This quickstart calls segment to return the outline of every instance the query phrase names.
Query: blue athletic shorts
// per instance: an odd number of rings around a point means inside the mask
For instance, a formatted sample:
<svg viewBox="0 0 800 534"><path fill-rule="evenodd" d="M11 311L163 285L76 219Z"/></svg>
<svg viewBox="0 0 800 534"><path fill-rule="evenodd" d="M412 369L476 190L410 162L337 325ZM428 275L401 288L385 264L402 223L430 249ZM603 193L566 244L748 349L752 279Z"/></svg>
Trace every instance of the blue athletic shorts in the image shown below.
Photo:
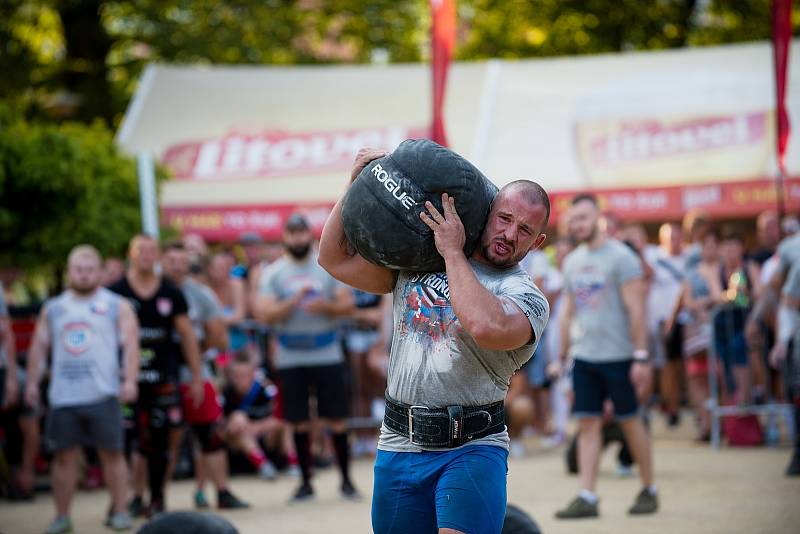
<svg viewBox="0 0 800 534"><path fill-rule="evenodd" d="M602 416L604 400L609 399L613 402L615 419L620 420L636 415L638 411L638 403L634 387L630 380L629 375L632 360L601 363L587 362L579 359L575 359L573 371L573 382L574 398L573 415L578 418L585 417Z"/></svg>
<svg viewBox="0 0 800 534"><path fill-rule="evenodd" d="M374 488L372 506L372 524L375 534L435 534L439 528L450 528L466 533L485 534L500 533L503 526L506 507L506 482L508 453L504 448L488 445L470 445L459 449L437 452L397 452L377 451L374 471Z"/></svg>

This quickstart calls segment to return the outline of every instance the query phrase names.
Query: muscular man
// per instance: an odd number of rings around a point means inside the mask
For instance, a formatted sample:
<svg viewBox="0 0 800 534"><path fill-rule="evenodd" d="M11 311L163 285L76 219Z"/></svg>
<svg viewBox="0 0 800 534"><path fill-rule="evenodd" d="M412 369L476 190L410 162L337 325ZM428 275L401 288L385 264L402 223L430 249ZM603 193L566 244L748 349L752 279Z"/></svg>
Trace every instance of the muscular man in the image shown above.
<svg viewBox="0 0 800 534"><path fill-rule="evenodd" d="M26 401L32 406L37 406L39 393L38 376L49 351L52 355L51 374L48 392L50 409L46 427L46 442L55 453L52 468L53 490L57 516L47 529L48 534L70 532L69 506L77 483L79 458L82 446L92 446L97 448L112 501L112 509L106 525L115 530L131 529L133 524L125 503L128 473L123 452L123 424L120 402L132 402L136 399L139 356L137 319L129 303L113 293L101 287L102 265L100 256L92 246L83 245L73 248L69 256L67 269L69 289L46 303L41 310L28 355ZM122 346L123 364L120 370L119 350ZM125 380L119 384L122 372Z"/></svg>
<svg viewBox="0 0 800 534"><path fill-rule="evenodd" d="M196 456L195 475L197 486L195 493L195 506L203 509L209 506L203 490L207 476L211 479L217 490L217 504L219 509L232 509L249 508L248 504L237 498L228 488L228 465L221 425L222 410L217 399L217 391L214 385L215 377L209 362L204 361L202 367L204 383L204 401L198 410L184 403L184 416L200 446L201 452ZM181 290L188 305L188 315L198 341L212 358L218 350L227 350L228 336L222 317L221 306L210 288L190 278L190 259L188 253L179 241L165 246L162 264L165 278ZM183 430L176 430L171 443L171 457L176 458ZM191 374L186 366L182 365L180 371L182 387L191 382ZM175 341L180 344L180 336Z"/></svg>
<svg viewBox="0 0 800 534"><path fill-rule="evenodd" d="M518 262L543 243L549 215L549 200L545 191L532 181L516 181L501 189L494 201L478 247L469 258L462 252L466 234L455 207L455 199L444 193L442 214L428 201L420 217L432 230L438 251L445 260L446 271L434 273L395 271L371 264L351 250L344 233L341 215L342 199L337 202L324 227L320 248L319 263L342 282L378 294L393 292L394 333L389 362L386 413L379 440L374 473L372 523L375 533L414 533L501 532L506 506L506 480L509 440L502 406L512 374L531 358L549 316L547 301ZM369 162L384 155L381 151L365 149L358 153L351 175L351 183Z"/></svg>
<svg viewBox="0 0 800 534"><path fill-rule="evenodd" d="M262 274L260 292L256 310L256 317L272 326L277 339L276 366L279 371L285 417L294 427L294 439L302 475L302 483L292 498L293 502L306 500L314 496L311 480L311 457L310 442L311 420L309 403L312 396L316 396L318 417L332 429L337 462L342 476L341 493L347 499L357 499L359 495L352 483L349 474L349 450L346 423L348 406L343 352L338 337L339 318L351 312L354 298L350 289L339 284L316 263L317 254L312 248L313 237L310 225L304 216L295 213L288 220L284 229L283 240L288 254L271 265Z"/></svg>
<svg viewBox="0 0 800 534"><path fill-rule="evenodd" d="M191 371L191 394L195 406L200 406L204 396L204 388L201 374L199 346L188 316L188 306L180 290L156 273L155 265L159 258L159 245L151 236L139 235L132 239L129 248L129 268L125 277L109 288L130 301L137 313L140 326L141 361L139 379L139 400L134 409L136 427L138 455L134 456L134 472L138 461L147 461L150 496L149 506L145 511L141 494L135 495L130 507L134 516L143 513L152 515L165 511L164 493L169 455L169 431L182 425L181 399L178 386L178 373L182 355L173 341L174 334L179 335L183 356Z"/></svg>
<svg viewBox="0 0 800 534"><path fill-rule="evenodd" d="M651 452L649 438L638 412L636 387L645 388L652 372L647 349L647 326L645 314L645 289L641 260L626 245L600 231L597 224L600 214L595 198L590 195L579 195L573 201L569 214L569 231L574 240L580 244L564 261L564 307L561 324L561 342L560 361L565 364L568 358L574 361L573 379L574 399L573 411L579 422L578 467L581 492L567 507L556 514L559 520L598 516L597 497L594 493L602 442L603 406L607 398L613 402L615 417L621 426L627 442L639 467L643 487L629 513L642 514L656 512L658 504L653 479Z"/></svg>

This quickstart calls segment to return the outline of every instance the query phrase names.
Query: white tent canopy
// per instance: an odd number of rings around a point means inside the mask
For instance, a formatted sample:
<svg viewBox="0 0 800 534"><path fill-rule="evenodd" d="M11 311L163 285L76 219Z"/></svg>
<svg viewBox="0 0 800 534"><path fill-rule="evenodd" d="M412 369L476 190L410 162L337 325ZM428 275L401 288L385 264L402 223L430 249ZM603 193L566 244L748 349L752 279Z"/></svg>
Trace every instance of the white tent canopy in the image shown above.
<svg viewBox="0 0 800 534"><path fill-rule="evenodd" d="M774 175L774 89L770 43L755 44L538 60L453 64L449 74L445 115L450 147L473 161L499 185L518 178L533 178L555 193L587 189L639 191L658 187L669 193L674 187L755 185ZM354 152L364 144L392 148L404 138L425 136L430 118L430 77L427 65L266 67L262 66L148 66L116 139L126 153L149 152L169 166L177 177L161 189L161 207L181 228L192 229L195 222L219 230L208 235L223 237L247 228L271 233L288 211L302 205L321 219L343 188ZM800 54L791 54L787 100L791 123L800 129ZM800 131L791 137L786 163L791 176L800 175ZM720 189L721 200L738 193ZM244 219L261 217L254 225Z"/></svg>

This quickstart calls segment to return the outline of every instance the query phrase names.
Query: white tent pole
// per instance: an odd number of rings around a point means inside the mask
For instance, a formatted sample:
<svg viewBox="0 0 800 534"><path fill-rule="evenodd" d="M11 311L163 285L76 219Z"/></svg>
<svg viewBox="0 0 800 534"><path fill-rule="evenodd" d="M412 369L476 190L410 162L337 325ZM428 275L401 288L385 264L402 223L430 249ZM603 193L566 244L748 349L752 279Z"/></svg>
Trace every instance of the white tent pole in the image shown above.
<svg viewBox="0 0 800 534"><path fill-rule="evenodd" d="M472 161L479 169L485 162L489 135L492 125L498 85L498 81L501 68L501 60L489 60L487 63L486 75L484 80L483 89L478 111L478 115L472 149Z"/></svg>
<svg viewBox="0 0 800 534"><path fill-rule="evenodd" d="M152 156L146 152L142 152L138 154L137 162L139 185L141 215L143 232L157 239L159 238L159 232L154 164Z"/></svg>

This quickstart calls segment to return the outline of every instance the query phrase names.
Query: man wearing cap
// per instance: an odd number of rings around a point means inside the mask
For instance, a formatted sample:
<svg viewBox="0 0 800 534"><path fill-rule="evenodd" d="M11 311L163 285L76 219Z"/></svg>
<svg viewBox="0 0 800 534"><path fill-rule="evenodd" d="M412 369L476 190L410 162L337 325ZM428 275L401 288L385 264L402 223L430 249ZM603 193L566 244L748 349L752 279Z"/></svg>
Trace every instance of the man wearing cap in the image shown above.
<svg viewBox="0 0 800 534"><path fill-rule="evenodd" d="M312 246L313 236L307 219L302 214L294 214L287 220L283 233L283 243L287 254L266 268L261 277L255 317L273 326L277 341L275 364L280 376L285 418L293 425L295 444L302 474L302 483L292 498L292 502L307 500L314 496L311 480L310 422L311 418L309 402L313 389L317 402L317 414L332 430L337 462L342 476L341 492L343 497L353 499L360 497L349 477L349 451L345 420L348 410L345 377L344 357L338 336L339 318L349 313L354 305L351 289L338 282L318 265L316 252Z"/></svg>

